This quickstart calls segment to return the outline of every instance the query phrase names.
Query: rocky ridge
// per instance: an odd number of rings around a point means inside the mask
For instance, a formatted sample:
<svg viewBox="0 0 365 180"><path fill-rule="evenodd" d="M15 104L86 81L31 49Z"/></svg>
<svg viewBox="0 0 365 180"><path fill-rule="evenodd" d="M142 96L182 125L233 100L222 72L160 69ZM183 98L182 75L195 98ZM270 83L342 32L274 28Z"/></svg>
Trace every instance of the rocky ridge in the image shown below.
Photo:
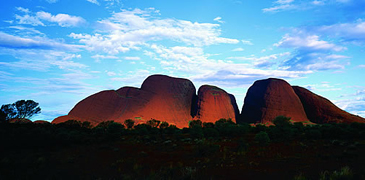
<svg viewBox="0 0 365 180"><path fill-rule="evenodd" d="M198 119L204 122L214 122L222 118L228 119L229 118L238 123L269 123L276 117L280 115L291 117L293 121L300 122L310 121L315 123L342 122L365 122L365 119L346 112L340 109L326 99L315 94L303 88L291 85L284 80L272 78L256 81L249 89L244 100L244 105L240 115L235 98L235 97L218 87L209 85L204 85L200 87L197 95L195 87L191 81L187 79L170 77L163 75L150 75L143 83L141 88L129 87L123 87L117 90L112 90L102 91L92 95L84 99L75 105L68 115L58 117L51 123L60 123L71 119L82 121L89 121L94 125L103 121L107 121L111 120L122 123L127 119L131 119L139 123L143 123L151 119L165 121L180 128L187 127L190 120Z"/></svg>

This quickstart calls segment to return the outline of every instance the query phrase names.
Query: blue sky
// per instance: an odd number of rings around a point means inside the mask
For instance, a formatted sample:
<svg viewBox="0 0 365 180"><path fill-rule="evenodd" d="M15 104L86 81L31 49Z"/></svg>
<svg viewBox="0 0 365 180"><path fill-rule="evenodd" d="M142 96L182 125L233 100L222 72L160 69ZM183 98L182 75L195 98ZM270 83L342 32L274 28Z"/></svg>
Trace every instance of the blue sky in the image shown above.
<svg viewBox="0 0 365 180"><path fill-rule="evenodd" d="M123 86L140 86L144 79L151 74L163 74L191 79L197 88L204 84L216 85L235 95L240 109L242 108L243 100L249 86L256 80L272 77L285 79L291 84L305 87L329 99L340 107L352 113L365 117L365 60L365 0L264 0L260 1L244 0L198 0L173 1L151 0L24 0L10 1L0 0L0 104L9 104L21 99L32 99L40 103L43 112L32 119L52 120L58 116L67 114L77 102L92 94L105 89L118 89Z"/></svg>

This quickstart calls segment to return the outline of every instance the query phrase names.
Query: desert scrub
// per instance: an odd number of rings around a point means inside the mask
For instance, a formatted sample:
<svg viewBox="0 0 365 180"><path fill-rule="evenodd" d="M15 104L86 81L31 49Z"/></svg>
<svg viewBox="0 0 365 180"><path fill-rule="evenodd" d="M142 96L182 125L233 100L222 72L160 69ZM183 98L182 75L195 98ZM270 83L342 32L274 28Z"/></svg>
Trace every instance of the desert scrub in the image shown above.
<svg viewBox="0 0 365 180"><path fill-rule="evenodd" d="M254 138L254 139L259 145L264 146L268 145L270 143L270 139L268 135L265 131L260 131L262 132L257 133Z"/></svg>
<svg viewBox="0 0 365 180"><path fill-rule="evenodd" d="M331 173L327 171L321 172L319 180L350 180L354 179L352 170L347 166L340 168L340 171L334 171Z"/></svg>

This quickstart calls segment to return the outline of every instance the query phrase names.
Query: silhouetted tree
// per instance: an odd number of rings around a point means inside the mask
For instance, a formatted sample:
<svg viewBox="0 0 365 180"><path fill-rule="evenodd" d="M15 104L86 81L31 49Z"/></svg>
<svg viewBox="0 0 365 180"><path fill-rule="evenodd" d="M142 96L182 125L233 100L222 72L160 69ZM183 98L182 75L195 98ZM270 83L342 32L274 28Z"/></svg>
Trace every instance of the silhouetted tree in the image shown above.
<svg viewBox="0 0 365 180"><path fill-rule="evenodd" d="M5 104L7 105L2 105L1 107L1 111L3 114L2 116L6 117L5 118L5 120L9 120L16 117L16 113L17 115L15 107L14 108L13 104Z"/></svg>
<svg viewBox="0 0 365 180"><path fill-rule="evenodd" d="M189 121L189 128L196 127L194 126L202 127L203 124L201 120L191 120L193 121Z"/></svg>
<svg viewBox="0 0 365 180"><path fill-rule="evenodd" d="M282 127L286 127L291 125L291 121L290 123L291 118L290 117L282 116L277 116L273 121L273 123L277 126Z"/></svg>
<svg viewBox="0 0 365 180"><path fill-rule="evenodd" d="M0 123L7 121L6 120L7 114L5 113L1 110L0 111Z"/></svg>
<svg viewBox="0 0 365 180"><path fill-rule="evenodd" d="M133 128L133 127L135 123L135 121L131 119L128 119L124 121L124 125L129 129Z"/></svg>
<svg viewBox="0 0 365 180"><path fill-rule="evenodd" d="M258 133L257 133L254 138L254 140L260 144L260 145L264 146L269 144L270 143L270 139L267 133L263 131L262 131Z"/></svg>
<svg viewBox="0 0 365 180"><path fill-rule="evenodd" d="M160 129L164 129L168 127L169 127L169 123L168 123L164 121L162 122L161 123L159 126Z"/></svg>
<svg viewBox="0 0 365 180"><path fill-rule="evenodd" d="M41 112L41 108L39 107L39 103L36 102L32 100L20 100L12 104L10 104L2 105L1 110L2 112L6 114L6 120L8 120L14 118L31 118L32 116Z"/></svg>
<svg viewBox="0 0 365 180"><path fill-rule="evenodd" d="M161 121L153 119L149 120L146 122L146 124L151 126L152 127L157 128L161 122Z"/></svg>

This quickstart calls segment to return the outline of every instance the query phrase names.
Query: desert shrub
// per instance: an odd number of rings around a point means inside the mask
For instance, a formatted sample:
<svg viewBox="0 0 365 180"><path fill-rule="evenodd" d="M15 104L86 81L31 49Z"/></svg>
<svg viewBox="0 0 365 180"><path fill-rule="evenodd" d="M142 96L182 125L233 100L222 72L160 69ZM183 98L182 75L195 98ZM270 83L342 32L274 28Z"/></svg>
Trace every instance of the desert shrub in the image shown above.
<svg viewBox="0 0 365 180"><path fill-rule="evenodd" d="M270 143L270 139L268 134L266 132L262 131L258 133L257 133L254 138L254 139L259 145L264 146L268 145Z"/></svg>
<svg viewBox="0 0 365 180"><path fill-rule="evenodd" d="M198 157L203 157L210 156L210 155L215 153L219 151L220 147L219 145L215 144L205 141L200 141L202 142L198 142L195 147L195 152Z"/></svg>
<svg viewBox="0 0 365 180"><path fill-rule="evenodd" d="M306 180L307 178L301 174L300 174L296 176L295 175L294 180Z"/></svg>
<svg viewBox="0 0 365 180"><path fill-rule="evenodd" d="M81 121L73 120L68 120L66 121L58 124L58 126L60 126L70 128L81 128L82 126L82 125Z"/></svg>
<svg viewBox="0 0 365 180"><path fill-rule="evenodd" d="M153 119L149 120L145 123L148 125L154 128L160 127L159 126L161 122L161 121Z"/></svg>
<svg viewBox="0 0 365 180"><path fill-rule="evenodd" d="M247 123L242 123L238 125L236 126L238 126L240 135L244 135L248 133L249 131L250 133L251 126Z"/></svg>
<svg viewBox="0 0 365 180"><path fill-rule="evenodd" d="M262 131L265 131L265 133L268 129L268 127L262 124L258 124L253 128L250 130L254 133L258 133Z"/></svg>
<svg viewBox="0 0 365 180"><path fill-rule="evenodd" d="M281 142L286 141L286 142L292 139L295 133L295 129L293 128L287 127L273 126L268 130L268 134L270 135L271 140L273 140Z"/></svg>
<svg viewBox="0 0 365 180"><path fill-rule="evenodd" d="M169 123L168 123L164 121L162 122L161 123L159 126L160 129L164 129L168 127L169 127Z"/></svg>
<svg viewBox="0 0 365 180"><path fill-rule="evenodd" d="M200 138L204 137L203 130L203 128L199 126L196 125L191 128L189 128L189 133L192 138Z"/></svg>
<svg viewBox="0 0 365 180"><path fill-rule="evenodd" d="M340 168L340 171L334 171L331 173L327 171L321 172L319 180L349 180L354 179L354 176L352 171L348 166Z"/></svg>
<svg viewBox="0 0 365 180"><path fill-rule="evenodd" d="M134 127L134 132L138 134L139 135L145 135L149 134L149 131L151 128L152 127L146 124L139 124L135 126Z"/></svg>
<svg viewBox="0 0 365 180"><path fill-rule="evenodd" d="M290 117L282 116L278 116L273 120L273 124L274 122L275 126L282 127L287 127L291 125L291 121L290 123L291 118Z"/></svg>
<svg viewBox="0 0 365 180"><path fill-rule="evenodd" d="M123 126L125 125L116 122L112 122L108 124L107 128L107 132L113 134L121 134L123 131L125 127Z"/></svg>
<svg viewBox="0 0 365 180"><path fill-rule="evenodd" d="M124 121L124 125L129 129L133 128L135 123L135 121L131 119L128 119Z"/></svg>
<svg viewBox="0 0 365 180"><path fill-rule="evenodd" d="M237 142L238 146L237 144L237 150L238 152L247 151L249 147L249 143L243 138L239 138Z"/></svg>
<svg viewBox="0 0 365 180"><path fill-rule="evenodd" d="M169 125L168 127L163 129L163 133L171 135L176 135L180 133L180 129L178 128L174 125Z"/></svg>
<svg viewBox="0 0 365 180"><path fill-rule="evenodd" d="M310 129L306 131L305 134L308 139L320 139L322 138L322 134L320 130L316 129Z"/></svg>
<svg viewBox="0 0 365 180"><path fill-rule="evenodd" d="M219 137L219 132L214 128L203 128L203 131L204 137L209 138L214 138Z"/></svg>
<svg viewBox="0 0 365 180"><path fill-rule="evenodd" d="M204 122L203 125L204 128L214 128L214 126L215 128L214 123L210 122Z"/></svg>
<svg viewBox="0 0 365 180"><path fill-rule="evenodd" d="M221 136L232 137L239 136L241 128L230 119L221 119L217 121L216 121L214 126L219 132Z"/></svg>
<svg viewBox="0 0 365 180"><path fill-rule="evenodd" d="M202 121L200 120L191 120L193 121L189 121L189 128L192 128L196 126L199 127L203 127Z"/></svg>
<svg viewBox="0 0 365 180"><path fill-rule="evenodd" d="M301 122L294 122L293 124L293 128L297 129L299 132L303 132L304 130L304 124Z"/></svg>
<svg viewBox="0 0 365 180"><path fill-rule="evenodd" d="M221 118L223 119L219 119L219 120L214 123L216 124L214 124L216 128L221 128L219 127L225 126L229 124L232 125L237 125L230 119L231 118L227 119Z"/></svg>

